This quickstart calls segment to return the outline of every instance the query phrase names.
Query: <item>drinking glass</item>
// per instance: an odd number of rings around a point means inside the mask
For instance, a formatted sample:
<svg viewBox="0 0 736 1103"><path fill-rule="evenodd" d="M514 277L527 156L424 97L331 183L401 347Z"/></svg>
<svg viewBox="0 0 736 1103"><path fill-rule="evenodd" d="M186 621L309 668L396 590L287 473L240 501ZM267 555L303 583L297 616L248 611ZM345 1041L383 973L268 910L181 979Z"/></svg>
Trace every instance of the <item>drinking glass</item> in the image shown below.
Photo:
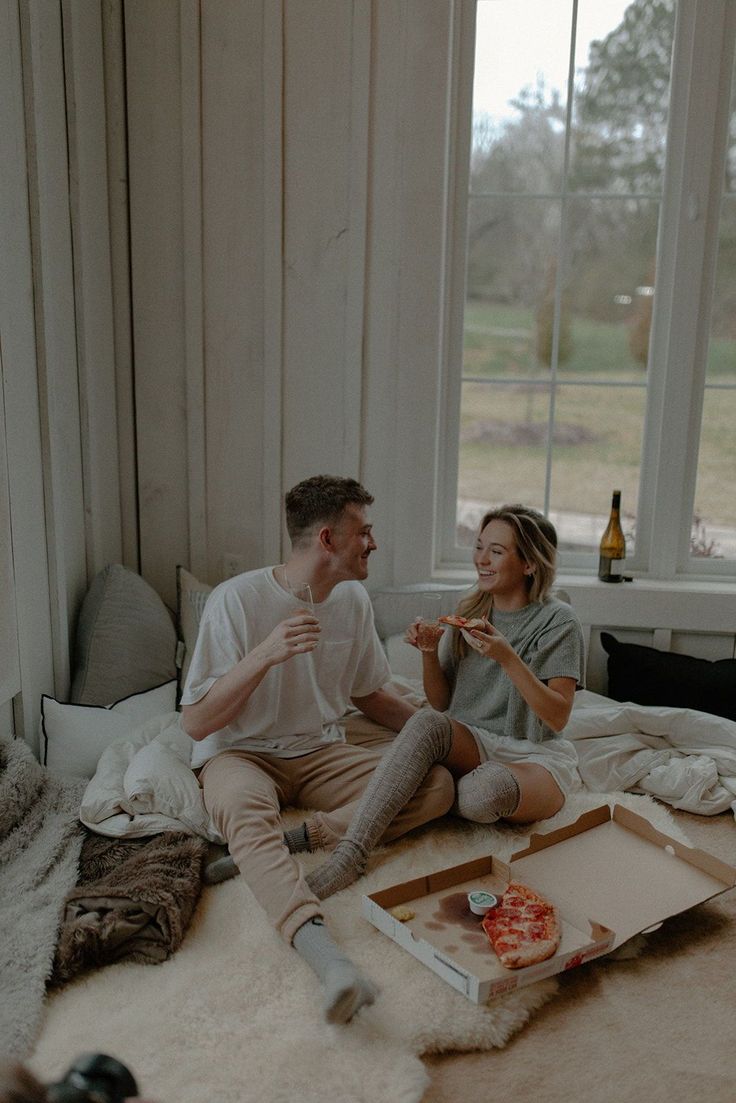
<svg viewBox="0 0 736 1103"><path fill-rule="evenodd" d="M443 630L438 620L441 606L441 595L433 592L426 592L421 595L419 603L420 617L417 629L417 645L421 651L434 651L441 636Z"/></svg>
<svg viewBox="0 0 736 1103"><path fill-rule="evenodd" d="M308 583L302 582L292 582L287 579L289 591L301 607L305 606L311 609L314 603L311 587Z"/></svg>

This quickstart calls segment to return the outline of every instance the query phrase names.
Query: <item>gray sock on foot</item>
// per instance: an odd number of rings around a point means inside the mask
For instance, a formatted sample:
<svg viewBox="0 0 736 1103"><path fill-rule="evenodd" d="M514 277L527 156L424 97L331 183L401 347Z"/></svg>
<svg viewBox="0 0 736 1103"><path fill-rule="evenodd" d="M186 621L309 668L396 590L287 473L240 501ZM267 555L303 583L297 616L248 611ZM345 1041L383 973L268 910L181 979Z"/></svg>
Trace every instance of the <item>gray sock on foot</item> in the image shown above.
<svg viewBox="0 0 736 1103"><path fill-rule="evenodd" d="M361 1007L371 1005L376 998L377 989L344 954L335 943L321 918L313 918L298 929L293 940L293 945L302 958L307 962L322 982L325 993L324 1011L326 1019L333 1023L348 1023Z"/></svg>
<svg viewBox="0 0 736 1103"><path fill-rule="evenodd" d="M307 882L317 897L323 899L352 883L364 872L367 859L396 815L414 795L433 766L449 754L452 744L452 726L448 716L431 709L421 709L412 716L387 750L376 768L359 802L346 834L325 863L307 877Z"/></svg>
<svg viewBox="0 0 736 1103"><path fill-rule="evenodd" d="M306 821L294 828L284 831L283 835L285 844L291 853L309 852L313 849L310 842Z"/></svg>
<svg viewBox="0 0 736 1103"><path fill-rule="evenodd" d="M477 823L492 823L515 812L518 807L520 799L520 789L515 776L508 768L492 761L487 761L458 781L456 801L453 810L459 816Z"/></svg>
<svg viewBox="0 0 736 1103"><path fill-rule="evenodd" d="M239 870L231 855L227 854L226 855L209 863L205 868L203 874L203 881L207 884L215 884L229 879L239 874Z"/></svg>

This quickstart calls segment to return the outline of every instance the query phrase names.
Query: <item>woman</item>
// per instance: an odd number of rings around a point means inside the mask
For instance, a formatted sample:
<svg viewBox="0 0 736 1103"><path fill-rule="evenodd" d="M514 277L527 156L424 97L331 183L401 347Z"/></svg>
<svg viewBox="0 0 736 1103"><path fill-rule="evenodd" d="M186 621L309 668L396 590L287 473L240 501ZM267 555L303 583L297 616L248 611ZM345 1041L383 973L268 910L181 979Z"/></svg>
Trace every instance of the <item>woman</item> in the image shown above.
<svg viewBox="0 0 736 1103"><path fill-rule="evenodd" d="M422 650L424 690L431 708L421 709L409 720L385 754L362 796L347 832L328 859L306 879L321 900L350 884L364 872L368 856L393 818L406 803L434 764L441 763L456 777L457 795L454 811L469 820L490 823L502 818L518 824L548 818L563 806L566 792L578 784L574 744L559 737L571 713L575 690L582 680L584 648L581 626L569 605L548 596L555 572L557 538L554 526L537 511L516 504L487 512L481 522L474 553L477 585L459 606L458 615L481 622L475 628L446 631L430 650ZM416 624L407 629L406 641L418 647Z"/></svg>

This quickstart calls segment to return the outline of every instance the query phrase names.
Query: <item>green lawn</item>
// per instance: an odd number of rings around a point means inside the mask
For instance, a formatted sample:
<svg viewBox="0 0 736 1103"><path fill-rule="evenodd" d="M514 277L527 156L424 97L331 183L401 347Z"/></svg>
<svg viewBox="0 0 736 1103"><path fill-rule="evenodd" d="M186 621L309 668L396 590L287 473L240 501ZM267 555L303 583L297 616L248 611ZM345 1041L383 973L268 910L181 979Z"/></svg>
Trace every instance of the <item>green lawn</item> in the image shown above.
<svg viewBox="0 0 736 1103"><path fill-rule="evenodd" d="M643 383L647 375L632 359L628 349L628 332L625 326L574 319L572 325L573 351L557 377L571 384L557 387L551 509L594 514L607 513L613 486L622 488L624 513L635 515L642 444L646 392L644 387L575 386L576 378L609 382ZM464 383L462 399L459 497L483 500L512 499L538 504L543 497L547 423L550 399L548 386ZM465 375L533 378L546 382L549 368L536 362L532 311L512 307L470 303L466 310ZM711 524L736 525L736 390L707 391L695 510ZM736 366L733 342L715 341L711 353L708 382L733 382Z"/></svg>
<svg viewBox="0 0 736 1103"><path fill-rule="evenodd" d="M548 372L547 366L538 364L535 351L536 337L534 312L527 308L469 301L466 305L464 346L465 372L472 375L495 375L518 374L523 371L534 375ZM644 367L633 359L628 346L629 331L626 324L599 322L580 316L571 319L572 349L569 358L558 369L562 376L612 371L618 378L623 373L639 379L645 376ZM731 382L736 374L736 347L733 341L715 339L710 344L708 370L709 379L727 377Z"/></svg>

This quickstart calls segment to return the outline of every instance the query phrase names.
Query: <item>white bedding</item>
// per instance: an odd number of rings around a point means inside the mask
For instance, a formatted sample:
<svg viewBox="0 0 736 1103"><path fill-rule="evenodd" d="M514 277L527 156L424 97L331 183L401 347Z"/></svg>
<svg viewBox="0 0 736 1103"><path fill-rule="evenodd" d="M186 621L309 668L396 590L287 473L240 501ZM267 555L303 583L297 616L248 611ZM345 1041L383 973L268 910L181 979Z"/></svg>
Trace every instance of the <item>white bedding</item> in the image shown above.
<svg viewBox="0 0 736 1103"><path fill-rule="evenodd" d="M647 793L675 807L698 814L711 815L730 809L736 814L736 722L710 714L687 709L621 703L587 691L577 693L571 719L562 734L575 742L579 758L579 771L585 787L591 791L604 792L619 790Z"/></svg>
<svg viewBox="0 0 736 1103"><path fill-rule="evenodd" d="M94 832L115 837L138 837L172 830L187 831L219 843L225 842L215 829L205 808L200 788L190 767L191 741L180 725L180 713L170 712L147 722L128 737L112 741L100 757L95 774L88 784L81 805L80 820Z"/></svg>
<svg viewBox="0 0 736 1103"><path fill-rule="evenodd" d="M736 816L736 722L692 710L623 704L585 690L579 692L564 736L574 741L579 754L579 770L585 788L594 792L632 791L651 795L673 806L705 816L731 809ZM170 830L185 830L218 843L224 842L209 818L197 781L189 767L191 741L181 727L179 713L171 712L148 722L128 737L113 741L104 751L82 801L80 820L94 832L115 837L138 837Z"/></svg>

